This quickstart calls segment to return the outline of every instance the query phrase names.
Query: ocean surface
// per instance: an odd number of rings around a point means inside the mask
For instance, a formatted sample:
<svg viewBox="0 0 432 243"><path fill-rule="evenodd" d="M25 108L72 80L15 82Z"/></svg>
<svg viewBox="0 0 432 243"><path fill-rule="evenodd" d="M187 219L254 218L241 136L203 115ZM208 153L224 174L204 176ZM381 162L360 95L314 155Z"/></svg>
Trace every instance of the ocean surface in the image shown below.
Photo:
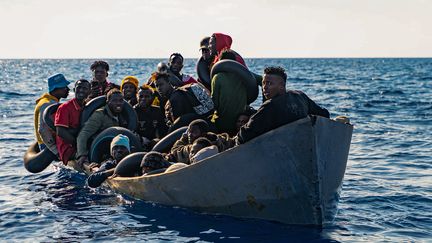
<svg viewBox="0 0 432 243"><path fill-rule="evenodd" d="M82 78L92 79L89 67L93 60L64 59L60 60L0 60L0 241L37 242L108 241L118 242L141 241L213 242L218 241L241 242L329 242L340 241L369 242L432 241L432 59L246 59L251 70L261 74L266 65L281 65L288 71L287 88L303 90L308 96L329 110L332 116L348 115L355 127L337 217L322 229L286 225L260 220L252 220L196 213L186 209L161 205L128 198L106 188L90 189L84 183L84 175L53 165L37 175L24 170L22 157L29 144L34 141L33 128L33 112L35 101L47 88L46 77L61 71L70 81ZM110 59L109 80L118 83L125 75L136 75L143 84L161 59ZM184 72L195 76L195 60L189 59L185 61ZM258 108L261 99L252 104Z"/></svg>

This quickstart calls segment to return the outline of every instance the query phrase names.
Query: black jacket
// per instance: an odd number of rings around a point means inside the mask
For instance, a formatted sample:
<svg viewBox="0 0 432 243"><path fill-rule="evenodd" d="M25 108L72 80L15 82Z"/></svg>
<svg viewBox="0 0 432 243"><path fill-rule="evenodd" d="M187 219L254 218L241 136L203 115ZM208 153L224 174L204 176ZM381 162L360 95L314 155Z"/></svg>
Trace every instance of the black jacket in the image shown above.
<svg viewBox="0 0 432 243"><path fill-rule="evenodd" d="M165 116L158 106L151 106L145 109L137 105L134 108L137 114L138 118L138 122L139 126L137 130L138 134L142 137L146 137L147 139L151 140L155 138L162 138L167 134L168 128L165 121Z"/></svg>
<svg viewBox="0 0 432 243"><path fill-rule="evenodd" d="M258 136L283 125L303 118L310 114L317 115L329 118L329 112L325 109L320 107L305 94L301 91L289 90L284 95L280 95L264 102L257 112L250 119L248 123L241 128L237 136L236 144L242 144Z"/></svg>

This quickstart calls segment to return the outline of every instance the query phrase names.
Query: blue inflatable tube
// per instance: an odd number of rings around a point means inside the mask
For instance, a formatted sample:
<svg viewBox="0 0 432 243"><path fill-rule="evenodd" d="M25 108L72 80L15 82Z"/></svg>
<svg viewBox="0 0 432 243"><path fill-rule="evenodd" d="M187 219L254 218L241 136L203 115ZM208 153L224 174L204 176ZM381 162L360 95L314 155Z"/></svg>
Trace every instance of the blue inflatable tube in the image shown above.
<svg viewBox="0 0 432 243"><path fill-rule="evenodd" d="M214 65L210 73L212 78L218 73L223 72L228 72L237 74L240 78L241 82L243 83L246 88L247 92L247 105L253 102L257 99L258 95L258 88L257 81L255 77L246 67L234 60L225 59L218 62Z"/></svg>

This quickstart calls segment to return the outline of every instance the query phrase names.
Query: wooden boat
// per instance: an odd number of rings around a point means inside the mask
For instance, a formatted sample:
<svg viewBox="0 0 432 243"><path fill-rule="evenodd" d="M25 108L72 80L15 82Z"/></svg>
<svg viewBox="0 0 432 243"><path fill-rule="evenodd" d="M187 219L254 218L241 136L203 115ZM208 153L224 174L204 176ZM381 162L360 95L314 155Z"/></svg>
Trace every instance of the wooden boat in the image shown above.
<svg viewBox="0 0 432 243"><path fill-rule="evenodd" d="M107 180L110 187L119 192L135 198L167 205L172 205L189 208L203 212L229 215L238 217L271 220L289 224L312 225L320 225L333 220L346 167L353 128L353 126L321 117L308 117L278 128L260 136L246 143L179 170L160 174L137 177L117 177Z"/></svg>

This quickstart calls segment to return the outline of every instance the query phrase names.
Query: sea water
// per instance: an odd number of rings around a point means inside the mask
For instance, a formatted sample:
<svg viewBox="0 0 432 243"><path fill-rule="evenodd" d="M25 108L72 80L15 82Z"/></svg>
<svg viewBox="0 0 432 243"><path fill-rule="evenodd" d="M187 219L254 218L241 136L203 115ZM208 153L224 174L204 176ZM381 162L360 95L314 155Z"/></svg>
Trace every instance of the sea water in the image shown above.
<svg viewBox="0 0 432 243"><path fill-rule="evenodd" d="M247 64L252 71L262 73L265 66L279 65L285 68L288 74L287 88L302 90L311 98L330 111L332 117L346 114L355 127L337 215L334 222L325 225L322 229L284 225L274 222L201 214L186 209L161 205L132 199L106 188L90 189L85 184L85 175L52 165L39 174L31 174L24 169L22 157L29 144L35 140L33 132L33 111L36 99L47 90L47 76L60 72L72 81L81 78L92 79L89 67L93 60L64 59L60 60L0 60L0 241L57 242L84 241L147 241L208 242L221 241L244 242L257 242L384 241L432 241L432 59L246 59ZM118 84L124 76L131 75L138 76L141 85L155 69L159 59L109 59L110 68L109 79ZM186 59L184 73L195 76L195 60ZM252 106L259 107L262 98L258 98Z"/></svg>

